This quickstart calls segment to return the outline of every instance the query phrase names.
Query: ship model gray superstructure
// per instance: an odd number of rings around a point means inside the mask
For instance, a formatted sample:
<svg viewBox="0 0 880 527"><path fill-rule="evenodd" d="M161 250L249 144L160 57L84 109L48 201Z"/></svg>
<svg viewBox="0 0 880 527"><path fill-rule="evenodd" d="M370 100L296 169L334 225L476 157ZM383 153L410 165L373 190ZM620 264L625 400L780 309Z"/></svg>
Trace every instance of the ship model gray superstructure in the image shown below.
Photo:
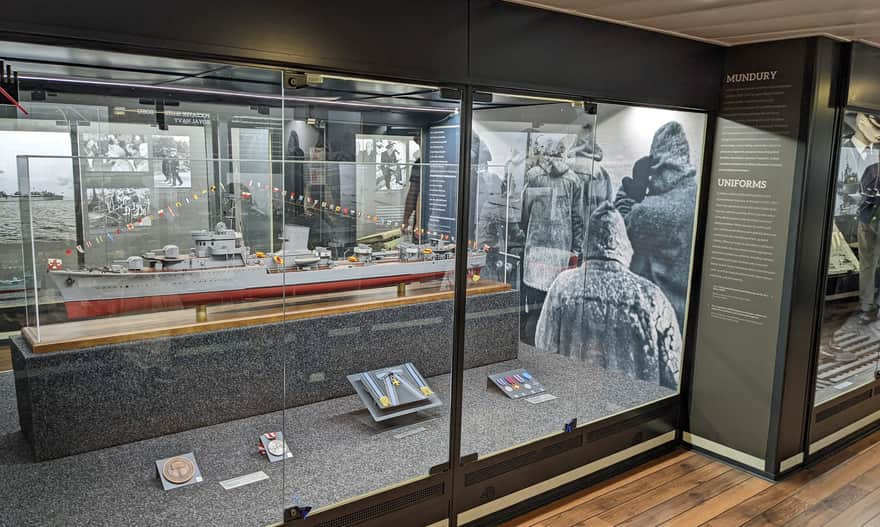
<svg viewBox="0 0 880 527"><path fill-rule="evenodd" d="M192 231L193 246L188 254L182 254L177 246L171 245L117 262L105 268L82 270L50 270L49 275L61 292L69 318L74 319L128 312L144 311L272 297L380 287L439 278L454 273L455 245L439 240L423 245L401 243L397 251L374 252L368 245L358 245L343 259L332 259L328 248L307 249L308 227L285 226L282 248L273 253L252 252L245 244L241 233L231 229L221 222L212 230ZM468 267L475 278L485 262L485 253L468 250Z"/></svg>

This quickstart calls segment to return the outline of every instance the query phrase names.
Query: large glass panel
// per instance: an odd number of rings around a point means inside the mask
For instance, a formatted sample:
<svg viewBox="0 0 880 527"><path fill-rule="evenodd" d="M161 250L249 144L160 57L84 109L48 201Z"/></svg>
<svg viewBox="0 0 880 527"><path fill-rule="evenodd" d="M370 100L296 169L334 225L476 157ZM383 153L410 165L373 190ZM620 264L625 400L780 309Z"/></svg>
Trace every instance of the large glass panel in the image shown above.
<svg viewBox="0 0 880 527"><path fill-rule="evenodd" d="M294 90L286 83L283 128L285 163L270 193L276 208L276 236L282 241L272 258L284 284L284 332L278 345L285 349L286 405L284 436L291 451L285 470L285 506L297 510L320 509L411 480L428 477L431 468L448 461L453 290L455 253L469 248L455 240L455 224L459 146L459 101L444 99L437 88L308 74L301 77ZM474 253L474 267L482 262ZM484 293L475 283L474 294Z"/></svg>
<svg viewBox="0 0 880 527"><path fill-rule="evenodd" d="M469 297L463 418L462 453L484 456L563 431L575 421L581 425L676 394L679 386L698 190L706 120L703 114L646 108L492 94L491 102L475 104L472 176L473 208L468 219L473 240L487 255L480 282L499 288L490 301Z"/></svg>
<svg viewBox="0 0 880 527"><path fill-rule="evenodd" d="M833 206L833 222L827 269L827 282L820 340L815 402L821 404L874 381L880 369L880 327L877 323L877 268L880 261L880 216L876 213L880 200L880 177L878 171L880 132L880 116L856 111L846 111L844 118L838 161L838 169Z"/></svg>
<svg viewBox="0 0 880 527"><path fill-rule="evenodd" d="M10 296L1 304L8 327L14 372L0 372L0 478L7 482L0 523L12 525L194 525L266 525L282 521L283 457L272 458L271 436L283 430L284 347L279 345L280 290L272 303L251 287L253 278L270 275L266 255L277 249L270 188L283 163L281 72L214 64L64 50L16 45L3 48L38 60L11 60L21 79L20 95L29 114L0 118L0 210L10 223L4 232L0 277ZM58 55L79 57L87 64L58 66Z"/></svg>

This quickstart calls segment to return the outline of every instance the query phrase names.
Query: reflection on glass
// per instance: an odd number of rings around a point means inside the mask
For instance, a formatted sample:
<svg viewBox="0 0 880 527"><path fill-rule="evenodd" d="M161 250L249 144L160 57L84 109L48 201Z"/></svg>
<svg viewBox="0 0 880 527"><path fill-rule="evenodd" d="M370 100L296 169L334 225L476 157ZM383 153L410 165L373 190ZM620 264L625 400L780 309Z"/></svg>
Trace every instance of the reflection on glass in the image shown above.
<svg viewBox="0 0 880 527"><path fill-rule="evenodd" d="M466 240L456 240L456 204L460 131L457 101L443 100L438 89L327 77L295 92L295 96L325 97L345 92L368 103L362 108L337 109L299 105L297 101L286 101L282 135L286 141L283 180L276 177L272 196L274 229L282 243L285 324L278 345L284 348L285 388L284 434L294 455L285 463L284 507L326 507L402 483L429 477L432 467L448 462L449 417L451 409L452 305L456 253L467 252L473 295L484 294L477 279L486 257ZM418 105L395 96L419 92Z"/></svg>
<svg viewBox="0 0 880 527"><path fill-rule="evenodd" d="M3 457L0 468L18 487L4 496L3 524L160 524L188 519L205 524L264 525L281 521L283 464L270 464L260 451L261 434L282 429L283 383L282 350L238 327L243 319L259 315L259 298L247 293L243 274L257 270L256 253L272 246L271 211L264 194L251 209L248 194L227 182L272 174L271 118L280 119L281 73L231 67L224 70L264 94L275 92L279 102L255 108L247 90L209 103L182 95L160 115L150 83L164 77L163 91L173 92L180 82L161 75L128 72L144 89L117 89L109 79L98 88L81 81L74 90L62 79L31 82L22 77L22 95L30 115L0 121L0 213L9 221L1 234L0 278L19 288L7 296L0 286L0 308L12 349L14 372L0 372ZM260 492L243 499L220 485L236 485L236 477L259 472ZM230 159L233 150L249 157ZM143 505L162 502L160 509Z"/></svg>
<svg viewBox="0 0 880 527"><path fill-rule="evenodd" d="M878 172L878 144L880 140L880 117L860 112L850 111L845 113L839 155L832 232L828 261L826 300L823 315L817 383L816 403L820 404L874 380L880 366L880 336L877 325L877 268L880 261L880 217L877 213L880 202L880 176Z"/></svg>
<svg viewBox="0 0 880 527"><path fill-rule="evenodd" d="M474 107L474 163L472 171L477 198L469 220L477 239L487 252L486 277L504 284L513 304L514 324L497 321L500 333L508 333L507 338L496 338L492 357L482 352L483 335L469 326L462 453L488 454L562 431L574 418L580 425L677 393L690 275L698 185L706 116L694 113L600 104L596 112L588 112L582 103L549 101L495 95L492 102ZM477 318L480 305L468 299L469 316Z"/></svg>

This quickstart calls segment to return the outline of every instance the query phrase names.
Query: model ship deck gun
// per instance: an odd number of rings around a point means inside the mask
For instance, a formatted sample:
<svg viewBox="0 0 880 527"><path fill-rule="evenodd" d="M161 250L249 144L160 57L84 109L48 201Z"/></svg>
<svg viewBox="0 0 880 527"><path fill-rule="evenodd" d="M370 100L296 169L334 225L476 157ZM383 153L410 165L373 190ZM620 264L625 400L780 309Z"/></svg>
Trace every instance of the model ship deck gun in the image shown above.
<svg viewBox="0 0 880 527"><path fill-rule="evenodd" d="M349 257L334 260L328 248L307 249L308 227L285 225L282 248L274 253L252 252L245 244L241 233L228 228L221 221L211 230L192 231L193 249L183 255L175 244L116 262L103 269L65 270L57 264L48 269L49 276L62 295L68 317L72 319L258 299L380 287L438 279L454 273L455 245L442 240L435 240L428 244L401 243L396 251L375 252L367 245L357 245ZM468 270L478 280L480 268L485 264L485 253L468 250Z"/></svg>

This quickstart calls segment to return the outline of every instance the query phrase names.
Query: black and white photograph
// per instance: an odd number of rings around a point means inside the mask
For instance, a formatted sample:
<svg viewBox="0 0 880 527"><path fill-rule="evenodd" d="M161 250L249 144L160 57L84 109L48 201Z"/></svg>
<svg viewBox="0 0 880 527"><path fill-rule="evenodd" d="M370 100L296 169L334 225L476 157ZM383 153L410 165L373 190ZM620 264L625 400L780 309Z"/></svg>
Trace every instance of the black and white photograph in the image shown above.
<svg viewBox="0 0 880 527"><path fill-rule="evenodd" d="M148 188L91 188L86 190L86 202L88 225L90 230L98 232L103 229L124 227L129 224L136 223L138 219L148 216L153 211L152 200L152 191Z"/></svg>
<svg viewBox="0 0 880 527"><path fill-rule="evenodd" d="M357 165L356 176L355 209L371 215L375 215L392 222L402 220L411 178L415 172L413 166L420 155L420 149L413 137L398 135L381 135L357 134L355 144ZM379 227L371 222L361 222L358 226L358 237L374 234Z"/></svg>
<svg viewBox="0 0 880 527"><path fill-rule="evenodd" d="M535 330L534 343L539 350L578 358L591 364L624 373L635 379L653 382L674 390L678 385L691 260L698 181L697 170L702 143L702 115L683 125L689 115L654 110L640 112L638 108L621 108L597 125L597 148L607 146L608 163L594 163L593 174L600 168L609 175L614 200L603 200L592 211L582 206L583 236L578 267L564 271L555 278L546 293ZM532 237L526 235L526 253Z"/></svg>
<svg viewBox="0 0 880 527"><path fill-rule="evenodd" d="M151 137L154 156L152 161L153 168L154 184L155 188L192 188L191 152L189 136L161 136L155 135Z"/></svg>
<svg viewBox="0 0 880 527"><path fill-rule="evenodd" d="M376 168L376 191L401 191L407 183L408 176L407 171L408 156L407 141L394 139L378 140L375 145L374 155L378 164Z"/></svg>
<svg viewBox="0 0 880 527"><path fill-rule="evenodd" d="M149 171L150 148L145 135L133 133L104 133L82 132L80 136L79 154L83 160L83 170L90 172L123 172L136 173Z"/></svg>
<svg viewBox="0 0 880 527"><path fill-rule="evenodd" d="M686 112L608 105L603 105L597 117L568 111L571 122L541 124L505 121L503 112L485 113L486 121L475 123L478 180L481 186L475 217L479 240L489 248L486 273L521 290L520 340L542 352L560 355L674 390L678 384L690 270L699 167L701 163L705 116ZM522 175L522 183L506 176L507 189L493 181L504 173Z"/></svg>

